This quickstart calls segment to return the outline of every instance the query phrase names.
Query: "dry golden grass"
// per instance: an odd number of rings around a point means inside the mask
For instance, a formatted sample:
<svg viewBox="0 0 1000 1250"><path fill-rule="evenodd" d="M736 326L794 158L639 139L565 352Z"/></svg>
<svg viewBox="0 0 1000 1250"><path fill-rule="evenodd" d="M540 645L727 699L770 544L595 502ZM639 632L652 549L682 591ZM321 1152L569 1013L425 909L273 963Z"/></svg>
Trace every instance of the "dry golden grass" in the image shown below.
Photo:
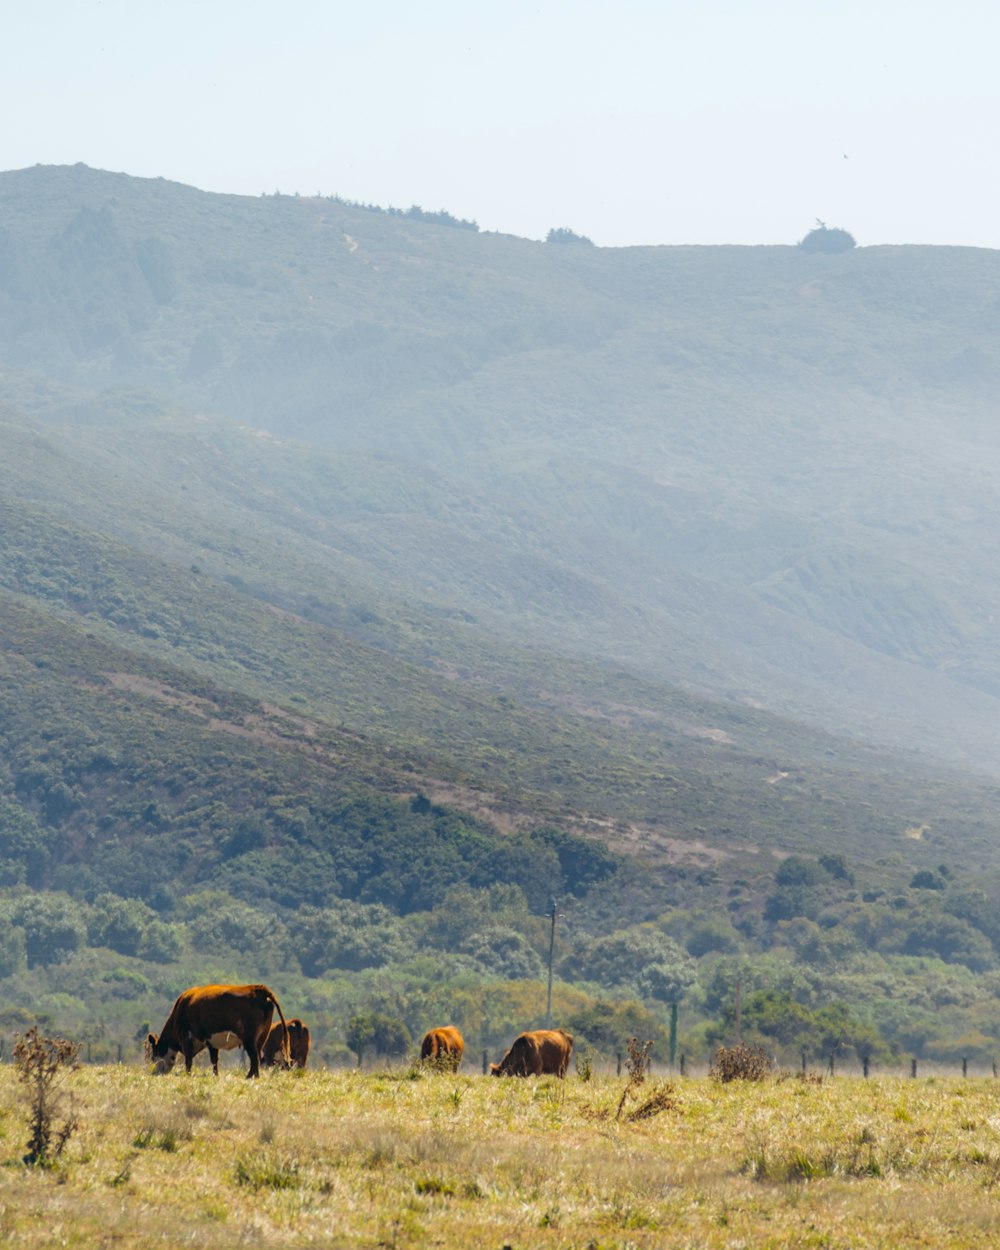
<svg viewBox="0 0 1000 1250"><path fill-rule="evenodd" d="M12 1070L0 1071L0 1243L28 1247L420 1247L687 1248L705 1250L969 1248L993 1244L1000 1219L1000 1085L986 1080L771 1081L722 1085L708 1080L681 1081L662 1101L662 1110L631 1123L614 1120L621 1080L495 1080L478 1076L277 1072L250 1083L230 1071L217 1080L204 1070L158 1078L129 1067L87 1068L69 1077L81 1125L55 1168L25 1168L26 1118Z"/></svg>

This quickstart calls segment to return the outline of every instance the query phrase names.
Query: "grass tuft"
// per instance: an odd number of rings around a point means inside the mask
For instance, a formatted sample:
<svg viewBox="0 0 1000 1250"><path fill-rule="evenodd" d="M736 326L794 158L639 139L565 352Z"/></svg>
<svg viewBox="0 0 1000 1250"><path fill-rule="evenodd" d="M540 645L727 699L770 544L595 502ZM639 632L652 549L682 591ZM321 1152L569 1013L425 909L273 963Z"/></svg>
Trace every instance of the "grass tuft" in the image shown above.
<svg viewBox="0 0 1000 1250"><path fill-rule="evenodd" d="M255 1191L265 1189L281 1190L299 1188L301 1184L299 1165L295 1160L283 1155L264 1151L260 1151L241 1156L237 1159L235 1167L235 1178L237 1184Z"/></svg>

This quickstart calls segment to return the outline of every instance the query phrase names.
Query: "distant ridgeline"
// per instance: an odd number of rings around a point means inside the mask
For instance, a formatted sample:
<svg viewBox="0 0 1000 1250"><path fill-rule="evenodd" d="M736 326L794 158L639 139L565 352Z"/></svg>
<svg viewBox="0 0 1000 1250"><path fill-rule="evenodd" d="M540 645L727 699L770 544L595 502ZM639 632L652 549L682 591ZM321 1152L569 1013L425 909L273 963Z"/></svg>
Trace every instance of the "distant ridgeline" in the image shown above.
<svg viewBox="0 0 1000 1250"><path fill-rule="evenodd" d="M319 197L334 203L369 212L408 219L428 224L464 229L478 232L479 226L475 220L461 219L442 209L435 211L425 210L415 204L406 209L401 209L390 206L386 208L378 205L344 199L338 195Z"/></svg>

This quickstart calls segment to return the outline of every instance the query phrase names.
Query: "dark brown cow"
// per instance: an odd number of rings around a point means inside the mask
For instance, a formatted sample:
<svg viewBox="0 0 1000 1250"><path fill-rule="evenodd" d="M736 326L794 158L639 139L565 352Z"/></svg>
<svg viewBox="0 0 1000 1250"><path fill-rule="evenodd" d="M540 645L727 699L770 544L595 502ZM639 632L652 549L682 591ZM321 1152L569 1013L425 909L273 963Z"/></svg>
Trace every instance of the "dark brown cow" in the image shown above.
<svg viewBox="0 0 1000 1250"><path fill-rule="evenodd" d="M464 1052L464 1040L458 1029L452 1025L429 1030L424 1036L421 1043L421 1061L429 1060L456 1071L461 1063Z"/></svg>
<svg viewBox="0 0 1000 1250"><path fill-rule="evenodd" d="M271 1067L277 1064L285 1067L282 1055L284 1050L283 1042L287 1036L288 1066L302 1068L306 1067L310 1047L310 1035L308 1027L298 1018L292 1018L284 1025L279 1022L273 1023L261 1048L260 1061L263 1066Z"/></svg>
<svg viewBox="0 0 1000 1250"><path fill-rule="evenodd" d="M573 1047L573 1037L563 1029L524 1032L517 1037L500 1063L491 1065L491 1074L495 1076L528 1076L555 1075L561 1078L565 1077Z"/></svg>
<svg viewBox="0 0 1000 1250"><path fill-rule="evenodd" d="M178 997L159 1036L150 1033L148 1037L149 1052L158 1074L168 1073L173 1067L178 1054L184 1054L186 1072L190 1073L194 1056L203 1049L208 1049L213 1071L218 1075L218 1050L241 1047L248 1053L250 1064L248 1078L259 1077L259 1050L268 1034L275 1007L284 1025L281 1007L272 991L264 985L208 985L188 989Z"/></svg>

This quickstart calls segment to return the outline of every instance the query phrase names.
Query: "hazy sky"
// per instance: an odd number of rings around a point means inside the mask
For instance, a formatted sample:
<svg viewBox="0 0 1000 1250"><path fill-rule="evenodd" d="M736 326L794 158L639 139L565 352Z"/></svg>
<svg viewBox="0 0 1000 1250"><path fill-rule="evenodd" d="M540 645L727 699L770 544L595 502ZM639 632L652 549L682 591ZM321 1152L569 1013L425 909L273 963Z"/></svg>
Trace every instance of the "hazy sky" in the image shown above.
<svg viewBox="0 0 1000 1250"><path fill-rule="evenodd" d="M551 226L568 226L602 244L796 242L819 218L852 231L860 243L913 242L1000 247L1000 5L994 0L871 0L617 1L559 0L484 2L354 0L0 0L0 169L73 161L140 176L162 176L212 191L334 193L359 201L447 210L489 229L542 238Z"/></svg>

